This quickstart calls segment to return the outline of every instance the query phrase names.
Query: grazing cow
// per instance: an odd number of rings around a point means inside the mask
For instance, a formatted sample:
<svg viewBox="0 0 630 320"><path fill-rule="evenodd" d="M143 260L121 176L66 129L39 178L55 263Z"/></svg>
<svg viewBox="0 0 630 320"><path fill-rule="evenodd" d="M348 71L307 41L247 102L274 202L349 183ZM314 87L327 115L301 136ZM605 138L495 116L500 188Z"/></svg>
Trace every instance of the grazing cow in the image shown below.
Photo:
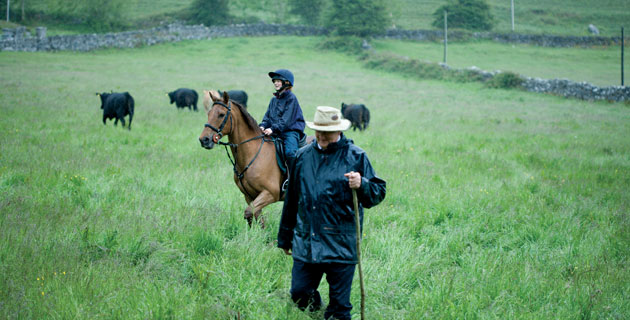
<svg viewBox="0 0 630 320"><path fill-rule="evenodd" d="M116 126L120 119L123 129L125 126L125 122L124 117L129 115L129 123L127 127L130 131L133 116L134 114L134 99L128 92L118 93L110 92L112 93L95 93L101 98L101 109L103 109L103 124L105 125L107 119L115 119L114 124Z"/></svg>
<svg viewBox="0 0 630 320"><path fill-rule="evenodd" d="M230 99L235 101L240 104L244 107L247 108L247 106L248 96L246 92L242 90L231 90L227 91L228 94ZM217 91L221 97L224 93L220 90Z"/></svg>
<svg viewBox="0 0 630 320"><path fill-rule="evenodd" d="M180 88L176 90L167 94L170 99L170 104L176 103L176 106L178 109L188 107L190 111L192 106L194 111L198 111L197 106L198 99L198 95L196 91L191 89L184 88Z"/></svg>
<svg viewBox="0 0 630 320"><path fill-rule="evenodd" d="M344 118L351 121L352 126L354 131L358 128L360 131L365 130L368 126L370 119L370 112L364 104L346 104L342 102L341 107L342 114Z"/></svg>

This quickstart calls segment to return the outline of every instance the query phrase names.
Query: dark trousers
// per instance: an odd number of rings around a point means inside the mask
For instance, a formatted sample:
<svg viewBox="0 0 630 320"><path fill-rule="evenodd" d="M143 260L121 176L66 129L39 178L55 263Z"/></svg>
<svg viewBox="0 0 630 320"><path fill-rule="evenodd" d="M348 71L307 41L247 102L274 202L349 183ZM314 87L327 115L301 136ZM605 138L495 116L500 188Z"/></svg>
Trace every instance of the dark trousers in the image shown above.
<svg viewBox="0 0 630 320"><path fill-rule="evenodd" d="M300 137L300 133L297 131L286 131L281 134L281 138L283 139L284 149L285 155L288 157L292 157L294 158L298 150L298 146Z"/></svg>
<svg viewBox="0 0 630 320"><path fill-rule="evenodd" d="M289 131L281 133L281 137L283 142L284 152L287 164L290 169L292 167L296 157L296 154L299 148L300 132L296 131Z"/></svg>
<svg viewBox="0 0 630 320"><path fill-rule="evenodd" d="M356 265L352 264L329 263L315 264L305 263L294 259L292 272L291 293L292 300L296 303L301 310L309 309L309 311L314 311L320 309L322 305L322 299L317 289L324 274L329 285L329 295L330 301L324 315L326 319L351 319L350 312L352 308L350 301L352 282Z"/></svg>

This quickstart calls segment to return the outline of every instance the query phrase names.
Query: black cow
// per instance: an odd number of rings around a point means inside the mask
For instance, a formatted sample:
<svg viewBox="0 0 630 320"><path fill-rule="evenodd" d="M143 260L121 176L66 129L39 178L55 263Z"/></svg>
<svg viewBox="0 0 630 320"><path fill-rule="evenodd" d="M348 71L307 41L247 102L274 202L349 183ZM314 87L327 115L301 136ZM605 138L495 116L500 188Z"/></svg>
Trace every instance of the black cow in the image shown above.
<svg viewBox="0 0 630 320"><path fill-rule="evenodd" d="M103 124L105 125L107 119L115 119L114 124L116 126L120 119L123 129L125 126L125 122L124 117L129 115L129 123L127 127L130 131L133 116L134 114L134 99L128 92L118 93L110 92L112 93L97 93L101 100L101 109L103 109Z"/></svg>
<svg viewBox="0 0 630 320"><path fill-rule="evenodd" d="M358 128L361 131L367 129L370 119L370 112L364 104L346 104L342 102L341 107L341 111L343 116L348 120L350 120L354 131Z"/></svg>
<svg viewBox="0 0 630 320"><path fill-rule="evenodd" d="M230 99L235 101L240 104L244 107L247 108L247 106L248 96L246 92L242 90L231 90L227 91L228 94ZM217 91L221 97L224 93L220 90Z"/></svg>
<svg viewBox="0 0 630 320"><path fill-rule="evenodd" d="M175 101L177 109L188 107L190 111L193 106L194 111L198 111L197 106L198 99L198 95L196 91L191 89L184 88L180 88L176 90L167 94L170 99L170 104L173 104Z"/></svg>

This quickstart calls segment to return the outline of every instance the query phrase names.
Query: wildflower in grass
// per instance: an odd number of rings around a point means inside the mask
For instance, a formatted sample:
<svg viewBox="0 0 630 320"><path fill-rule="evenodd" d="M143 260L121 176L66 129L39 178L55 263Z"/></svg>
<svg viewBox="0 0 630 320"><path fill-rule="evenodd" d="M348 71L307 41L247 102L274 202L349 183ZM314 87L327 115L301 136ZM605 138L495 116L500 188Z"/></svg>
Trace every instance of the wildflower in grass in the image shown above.
<svg viewBox="0 0 630 320"><path fill-rule="evenodd" d="M42 291L41 294L43 296L46 294Z"/></svg>

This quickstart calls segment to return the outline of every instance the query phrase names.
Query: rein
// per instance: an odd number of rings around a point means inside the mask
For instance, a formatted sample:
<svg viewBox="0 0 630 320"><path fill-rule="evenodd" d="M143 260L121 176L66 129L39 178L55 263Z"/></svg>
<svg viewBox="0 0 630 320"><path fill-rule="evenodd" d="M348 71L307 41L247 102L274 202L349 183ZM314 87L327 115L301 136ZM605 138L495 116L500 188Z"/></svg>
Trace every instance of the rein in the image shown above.
<svg viewBox="0 0 630 320"><path fill-rule="evenodd" d="M219 144L224 146L228 157L233 166L234 173L238 178L243 189L250 199L254 200L255 198L251 196L245 187L242 181L245 173L251 165L252 165L259 155L265 142L273 142L275 138L271 137L266 139L264 134L250 138L239 143L229 143L221 142L220 140L223 136L222 131L227 121L228 116L230 118L231 128L232 126L231 102L229 100L227 105L220 101L215 101L213 104L221 105L227 109L227 114L221 123L218 129L208 123L203 126L211 129L217 133L212 138L215 144ZM230 154L227 148L229 146L234 148L234 153L236 153L239 146L243 144L257 139L261 139L261 142L257 152L252 159L239 174L234 156L234 159Z"/></svg>

